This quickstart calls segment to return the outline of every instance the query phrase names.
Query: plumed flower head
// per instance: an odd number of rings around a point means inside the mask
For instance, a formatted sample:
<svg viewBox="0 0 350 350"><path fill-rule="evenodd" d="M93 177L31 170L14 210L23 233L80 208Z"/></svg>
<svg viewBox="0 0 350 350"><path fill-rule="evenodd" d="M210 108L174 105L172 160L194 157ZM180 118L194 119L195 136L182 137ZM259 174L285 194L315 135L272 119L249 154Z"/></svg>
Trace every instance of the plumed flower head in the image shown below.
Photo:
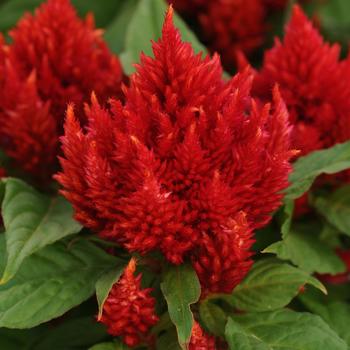
<svg viewBox="0 0 350 350"><path fill-rule="evenodd" d="M276 39L275 46L265 54L263 67L257 76L255 87L256 93L261 97L268 99L273 85L278 82L283 97L289 109L291 121L294 126L293 140L295 148L302 150L301 155L317 149L326 148L350 138L349 119L349 89L344 82L341 71L342 64L339 63L339 54L340 48L337 44L332 46L324 42L321 36L299 7L295 5L291 21L287 26L283 43Z"/></svg>
<svg viewBox="0 0 350 350"><path fill-rule="evenodd" d="M186 1L180 0L171 0L177 10L182 13L187 17L198 22L200 29L199 35L212 52L219 52L224 66L231 69L235 65L237 50L240 50L248 54L263 44L266 31L266 26L265 22L266 16L266 10L265 5L262 0L222 0L210 1L190 0Z"/></svg>
<svg viewBox="0 0 350 350"><path fill-rule="evenodd" d="M1 84L2 91L12 99L1 98L0 105L1 111L0 120L1 124L6 123L6 130L2 130L1 140L4 146L21 167L30 172L37 177L50 176L55 165L55 158L57 150L58 138L63 128L63 122L67 103L72 102L76 105L77 109L82 109L83 101L89 98L93 90L103 102L111 96L119 96L122 76L121 66L117 58L111 54L102 39L102 33L94 28L93 18L89 15L85 21L79 19L69 0L49 0L38 8L34 15L28 14L24 16L10 33L12 42L7 48L2 69L4 80ZM51 140L47 148L43 150L47 138ZM10 82L14 73L16 77L14 82ZM47 174L42 174L44 166ZM13 132L6 131L9 127Z"/></svg>
<svg viewBox="0 0 350 350"><path fill-rule="evenodd" d="M102 315L99 321L106 325L108 333L114 336L120 336L127 345L132 347L142 342L147 341L149 329L158 322L158 317L155 313L155 299L150 295L151 289L141 289L141 274L136 277L134 275L136 268L136 263L134 259L131 259L122 276L118 282L114 284L104 304Z"/></svg>
<svg viewBox="0 0 350 350"><path fill-rule="evenodd" d="M170 263L179 264L186 259L192 259L205 291L231 291L248 270L253 230L267 223L272 212L279 206L282 196L280 191L286 187L290 164L288 114L277 89L275 89L273 105L260 106L250 96L252 77L248 69L227 82L222 79L222 69L218 56L202 58L201 54L195 55L190 44L182 42L178 31L173 27L171 8L165 19L161 40L153 44L154 58L143 55L135 73L130 79L131 85L125 92L125 104L113 100L109 110L102 108L93 95L91 105L86 108L88 126L82 129L72 109L68 109L64 135L62 139L64 156L61 161L63 171L56 177L63 187L62 193L73 203L77 219L103 237L118 242L129 251L143 254L159 250Z"/></svg>
<svg viewBox="0 0 350 350"><path fill-rule="evenodd" d="M189 346L189 350L216 350L215 339L213 336L210 336L204 332L200 326L197 322L195 322L192 329L192 333Z"/></svg>

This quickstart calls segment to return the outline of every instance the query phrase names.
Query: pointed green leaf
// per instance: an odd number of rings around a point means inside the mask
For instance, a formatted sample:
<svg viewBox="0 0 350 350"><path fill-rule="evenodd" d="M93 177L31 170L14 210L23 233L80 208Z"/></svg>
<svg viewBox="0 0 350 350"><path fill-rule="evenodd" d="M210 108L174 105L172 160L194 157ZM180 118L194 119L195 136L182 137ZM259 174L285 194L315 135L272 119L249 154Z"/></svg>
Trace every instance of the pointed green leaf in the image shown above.
<svg viewBox="0 0 350 350"><path fill-rule="evenodd" d="M322 273L340 273L345 271L345 265L332 249L320 240L316 234L313 234L313 227L304 229L293 228L282 240L272 244L263 251L263 253L271 253L276 254L279 259L290 261L302 269L311 273L315 272Z"/></svg>
<svg viewBox="0 0 350 350"><path fill-rule="evenodd" d="M119 54L125 49L126 34L128 29L128 26L133 16L137 6L140 0L129 0L123 2L121 7L115 16L106 29L104 37L108 45L112 52Z"/></svg>
<svg viewBox="0 0 350 350"><path fill-rule="evenodd" d="M217 305L213 303L210 299L208 299L201 302L199 311L200 313L200 318L204 325L210 333L214 334L218 336L224 337L225 333L225 328L227 320L227 316L225 312Z"/></svg>
<svg viewBox="0 0 350 350"><path fill-rule="evenodd" d="M169 316L176 327L180 346L185 349L190 340L194 320L190 305L197 302L201 294L200 284L196 273L191 266L187 264L169 267L165 273L161 285L161 289L168 305Z"/></svg>
<svg viewBox="0 0 350 350"><path fill-rule="evenodd" d="M88 350L125 350L130 349L129 347L119 341L114 341L116 342L106 342L94 345L94 346L89 348Z"/></svg>
<svg viewBox="0 0 350 350"><path fill-rule="evenodd" d="M313 199L312 204L317 210L320 213L325 217L327 221L338 229L338 230L347 235L350 236L350 185L348 185L337 189L337 190L330 194L326 196L319 196Z"/></svg>
<svg viewBox="0 0 350 350"><path fill-rule="evenodd" d="M350 304L342 301L330 300L322 296L318 298L316 294L305 293L305 295L301 295L299 298L304 305L308 308L308 310L322 317L325 322L350 346L350 308Z"/></svg>
<svg viewBox="0 0 350 350"><path fill-rule="evenodd" d="M4 223L8 258L5 270L2 278L1 283L6 283L14 276L21 265L24 259L45 246L53 243L67 236L80 231L81 225L73 219L73 210L70 204L61 196L50 197L40 193L30 186L20 180L12 178L4 179L5 183L5 193L2 205L2 215Z"/></svg>
<svg viewBox="0 0 350 350"><path fill-rule="evenodd" d="M229 349L236 350L317 350L323 349L342 350L347 350L348 348L345 342L318 316L307 313L299 313L288 310L277 310L279 311L240 315L229 318L225 332L227 341L229 345Z"/></svg>
<svg viewBox="0 0 350 350"><path fill-rule="evenodd" d="M300 288L306 284L310 284L326 293L325 287L316 279L304 271L288 264L279 261L275 259L265 259L257 262L253 267L246 277L235 289L231 295L221 297L234 307L239 310L251 312L257 312L268 311L282 308L290 303L294 297L298 295Z"/></svg>
<svg viewBox="0 0 350 350"><path fill-rule="evenodd" d="M313 152L306 156L301 157L293 164L293 171L289 179L291 184L286 191L286 195L288 199L295 199L299 197L304 193L308 191L316 177L323 173L328 174L333 174L341 171L350 168L350 141L340 144L338 144L328 149Z"/></svg>
<svg viewBox="0 0 350 350"><path fill-rule="evenodd" d="M96 246L84 240L79 240L68 246L61 241L44 248L27 258L13 279L7 284L0 286L0 327L17 328L27 328L32 327L60 316L70 309L78 305L93 295L96 282L103 273L119 263L119 259L112 257ZM0 258L4 257L5 246L4 237L0 234Z"/></svg>

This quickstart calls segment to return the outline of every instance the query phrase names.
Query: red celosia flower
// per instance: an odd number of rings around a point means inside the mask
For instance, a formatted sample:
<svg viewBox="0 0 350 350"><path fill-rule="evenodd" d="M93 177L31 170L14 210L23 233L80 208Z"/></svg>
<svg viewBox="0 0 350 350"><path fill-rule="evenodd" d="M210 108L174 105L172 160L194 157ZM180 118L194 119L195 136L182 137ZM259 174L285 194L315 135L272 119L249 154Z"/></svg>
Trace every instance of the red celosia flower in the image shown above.
<svg viewBox="0 0 350 350"><path fill-rule="evenodd" d="M215 343L215 337L205 334L201 327L200 326L197 322L195 322L192 329L192 333L190 342L189 346L189 350L215 350L217 349Z"/></svg>
<svg viewBox="0 0 350 350"><path fill-rule="evenodd" d="M340 273L335 275L327 274L318 275L318 278L323 282L333 284L342 284L350 282L350 250L347 250L337 249L336 252L338 256L342 259L345 264L346 268L346 270L344 273Z"/></svg>
<svg viewBox="0 0 350 350"><path fill-rule="evenodd" d="M122 276L118 282L114 284L104 304L102 316L99 321L106 325L108 333L114 336L120 336L127 345L132 347L142 342L147 342L149 338L148 335L149 329L158 322L158 318L155 313L155 299L150 295L151 289L141 289L141 273L136 278L134 275L136 268L136 263L133 258L126 268Z"/></svg>
<svg viewBox="0 0 350 350"><path fill-rule="evenodd" d="M190 44L181 42L180 35L173 25L171 9L166 18L161 39L153 45L154 58L143 55L135 73L130 79L131 85L125 92L125 105L112 100L110 110L102 109L93 95L91 107L86 108L88 127L82 129L71 108L68 109L63 146L62 171L56 178L64 187L62 192L75 208L76 218L86 226L99 232L102 237L118 242L126 249L144 254L156 250L161 251L168 261L178 265L186 258L191 258L203 285L203 292L231 292L235 285L243 278L251 263L249 259L253 230L267 223L272 212L280 205L282 189L286 187L290 166L288 161L292 153L289 149L289 132L287 111L277 89L274 90L274 102L272 112L270 105L260 106L249 96L252 79L249 69L227 82L222 79L222 69L218 56L203 58L194 54Z"/></svg>
<svg viewBox="0 0 350 350"><path fill-rule="evenodd" d="M10 33L12 44L6 47L1 72L0 84L3 95L0 99L0 139L5 149L23 168L39 178L50 176L54 168L58 137L62 130L65 109L68 102L74 102L80 109L84 100L90 96L92 89L103 101L114 95L119 96L122 74L120 64L117 58L111 54L102 39L101 31L94 29L93 18L89 15L85 21L79 19L69 0L50 0L36 11L35 15L27 14Z"/></svg>
<svg viewBox="0 0 350 350"><path fill-rule="evenodd" d="M255 87L256 94L263 98L269 98L272 86L278 83L290 113L290 119L294 127L293 137L294 147L301 150L300 156L315 150L330 147L336 143L345 141L350 138L349 97L349 84L345 85L342 70L342 66L339 62L339 45L331 46L324 42L321 36L299 7L295 5L292 18L286 29L286 33L283 42L276 39L275 46L265 54L263 66L256 78Z"/></svg>
<svg viewBox="0 0 350 350"><path fill-rule="evenodd" d="M231 68L235 66L236 56L236 51L240 50L246 53L250 53L263 44L266 31L266 10L265 5L262 0L224 0L210 1L190 0L186 1L180 0L169 0L179 12L192 19L198 22L200 29L199 34L201 38L208 46L212 52L219 52L225 67Z"/></svg>

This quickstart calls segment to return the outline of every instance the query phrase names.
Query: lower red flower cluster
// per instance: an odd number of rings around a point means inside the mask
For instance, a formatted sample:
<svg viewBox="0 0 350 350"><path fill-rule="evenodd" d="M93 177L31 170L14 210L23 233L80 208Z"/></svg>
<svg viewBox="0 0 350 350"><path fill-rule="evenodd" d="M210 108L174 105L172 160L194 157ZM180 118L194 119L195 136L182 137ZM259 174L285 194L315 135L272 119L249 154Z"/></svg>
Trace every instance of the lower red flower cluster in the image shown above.
<svg viewBox="0 0 350 350"><path fill-rule="evenodd" d="M75 208L76 218L86 226L98 232L102 237L116 242L129 251L144 254L159 250L167 260L174 264L179 264L186 260L192 261L202 284L202 294L217 292L231 292L245 275L252 263L250 249L253 242L253 231L267 223L272 213L280 204L290 169L289 159L293 154L289 147L288 113L278 91L274 90L273 104L260 105L249 96L253 77L248 69L227 82L222 79L223 71L217 55L212 58L195 55L190 45L182 42L179 32L173 27L171 9L166 18L161 39L153 45L154 58L143 55L135 73L130 79L130 87L125 89L125 103L111 100L109 109L103 109L93 95L91 106L86 107L88 126L82 128L71 106L68 110L63 143L62 172L55 177L63 187L62 192Z"/></svg>
<svg viewBox="0 0 350 350"><path fill-rule="evenodd" d="M197 322L195 322L192 329L192 333L190 342L189 346L189 350L216 350L217 348L215 342L215 337L205 334L201 327L200 326Z"/></svg>
<svg viewBox="0 0 350 350"><path fill-rule="evenodd" d="M141 274L136 277L134 275L136 268L136 263L133 258L126 268L122 276L118 282L114 284L104 304L102 316L99 321L105 324L108 328L108 333L114 336L121 336L126 345L133 347L141 342L148 343L150 339L148 333L149 329L158 322L158 318L155 313L155 299L150 295L151 289L141 289Z"/></svg>

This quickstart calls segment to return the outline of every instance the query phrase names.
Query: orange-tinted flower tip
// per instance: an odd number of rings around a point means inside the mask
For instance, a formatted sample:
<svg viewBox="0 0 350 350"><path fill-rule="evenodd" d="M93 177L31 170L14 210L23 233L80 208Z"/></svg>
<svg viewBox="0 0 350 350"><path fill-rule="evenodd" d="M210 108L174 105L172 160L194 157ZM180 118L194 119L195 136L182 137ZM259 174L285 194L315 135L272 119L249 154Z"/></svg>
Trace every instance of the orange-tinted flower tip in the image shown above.
<svg viewBox="0 0 350 350"><path fill-rule="evenodd" d="M136 270L136 258L134 257L133 256L125 269L125 272L124 273L129 276L134 274Z"/></svg>
<svg viewBox="0 0 350 350"><path fill-rule="evenodd" d="M69 103L67 106L66 115L66 123L69 123L76 119L75 116L74 109L74 105L73 103Z"/></svg>
<svg viewBox="0 0 350 350"><path fill-rule="evenodd" d="M167 10L165 17L164 24L163 22L162 34L164 38L168 38L170 34L171 35L174 35L174 33L178 33L178 29L174 26L173 18L174 12L172 5L170 5Z"/></svg>

